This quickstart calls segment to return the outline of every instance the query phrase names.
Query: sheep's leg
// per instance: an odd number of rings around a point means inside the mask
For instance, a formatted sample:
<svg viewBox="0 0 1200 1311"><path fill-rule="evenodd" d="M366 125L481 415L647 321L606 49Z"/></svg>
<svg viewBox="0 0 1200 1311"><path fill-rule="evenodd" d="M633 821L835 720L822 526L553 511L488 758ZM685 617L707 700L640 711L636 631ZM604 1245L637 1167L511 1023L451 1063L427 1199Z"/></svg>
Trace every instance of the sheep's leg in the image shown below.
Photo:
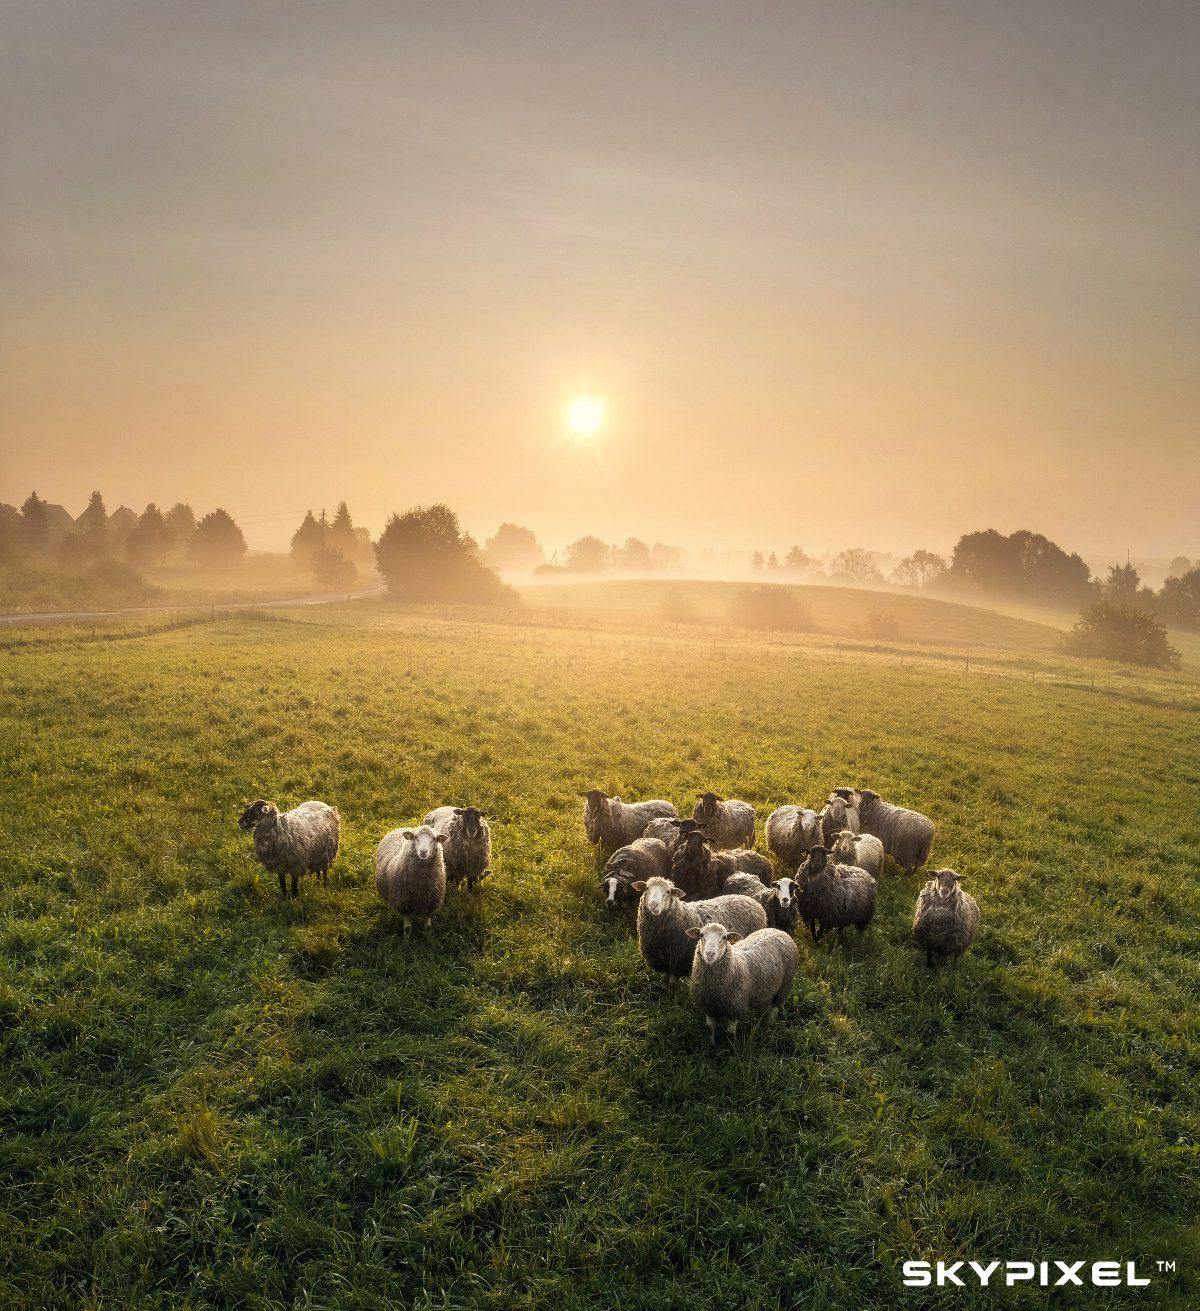
<svg viewBox="0 0 1200 1311"><path fill-rule="evenodd" d="M432 922L431 917L426 917L423 922L423 930L426 935L431 934Z"/></svg>
<svg viewBox="0 0 1200 1311"><path fill-rule="evenodd" d="M282 896L286 899L288 893L285 872L279 871L278 876Z"/></svg>
<svg viewBox="0 0 1200 1311"><path fill-rule="evenodd" d="M298 871L293 871L291 877L291 896L295 898L298 894Z"/></svg>
<svg viewBox="0 0 1200 1311"><path fill-rule="evenodd" d="M411 919L408 915L403 918L403 933L406 938L411 930Z"/></svg>
<svg viewBox="0 0 1200 1311"><path fill-rule="evenodd" d="M773 1025L777 1020L779 1013L779 1005L773 1002L768 1011L767 1020L768 1025Z"/></svg>
<svg viewBox="0 0 1200 1311"><path fill-rule="evenodd" d="M328 865L321 870L322 886L327 888L328 884Z"/></svg>
<svg viewBox="0 0 1200 1311"><path fill-rule="evenodd" d="M710 1015L706 1017L706 1026L709 1032L710 1042L712 1046L716 1046L716 1025L713 1017Z"/></svg>
<svg viewBox="0 0 1200 1311"><path fill-rule="evenodd" d="M726 1032L731 1041L735 1038L738 1022L737 1018L726 1022Z"/></svg>
<svg viewBox="0 0 1200 1311"><path fill-rule="evenodd" d="M933 968L934 963L932 950L927 950L926 956L927 960L927 968Z"/></svg>

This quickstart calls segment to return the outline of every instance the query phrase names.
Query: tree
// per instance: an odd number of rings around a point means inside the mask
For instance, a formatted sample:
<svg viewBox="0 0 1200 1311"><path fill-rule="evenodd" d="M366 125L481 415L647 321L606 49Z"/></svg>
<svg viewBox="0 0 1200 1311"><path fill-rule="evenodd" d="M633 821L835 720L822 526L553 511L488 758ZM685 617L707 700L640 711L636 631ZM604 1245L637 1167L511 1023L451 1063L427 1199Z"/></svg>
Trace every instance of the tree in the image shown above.
<svg viewBox="0 0 1200 1311"><path fill-rule="evenodd" d="M760 572L764 569L765 559L761 550L756 550L752 553L751 560L751 566L753 571Z"/></svg>
<svg viewBox="0 0 1200 1311"><path fill-rule="evenodd" d="M50 527L50 519L46 501L41 498L33 490L21 506L22 533L28 550L35 551L45 551L49 545Z"/></svg>
<svg viewBox="0 0 1200 1311"><path fill-rule="evenodd" d="M512 603L517 597L481 559L471 537L461 530L457 517L444 503L427 507L417 507L400 516L392 515L375 547L377 565L391 595L406 599L476 603Z"/></svg>
<svg viewBox="0 0 1200 1311"><path fill-rule="evenodd" d="M111 553L112 539L108 523L108 516L102 495L99 491L93 491L89 499L88 505L76 521L76 529L85 555L94 559L104 558Z"/></svg>
<svg viewBox="0 0 1200 1311"><path fill-rule="evenodd" d="M314 516L310 508L293 536L290 545L290 555L296 563L306 566L310 565L316 551L324 545L324 536L321 525Z"/></svg>
<svg viewBox="0 0 1200 1311"><path fill-rule="evenodd" d="M321 585L342 590L350 587L356 579L358 572L354 563L339 549L329 546L318 547L311 557L311 567L317 582Z"/></svg>
<svg viewBox="0 0 1200 1311"><path fill-rule="evenodd" d="M946 580L980 591L1044 601L1077 602L1087 598L1091 589L1090 570L1078 554L1070 554L1042 535L1019 529L1008 537L991 529L964 535L955 548Z"/></svg>
<svg viewBox="0 0 1200 1311"><path fill-rule="evenodd" d="M172 538L164 517L155 504L149 503L125 543L126 554L131 561L145 565L159 565L172 547Z"/></svg>
<svg viewBox="0 0 1200 1311"><path fill-rule="evenodd" d="M653 570L654 566L649 545L639 539L630 537L625 542L618 554L619 567L626 572L649 572Z"/></svg>
<svg viewBox="0 0 1200 1311"><path fill-rule="evenodd" d="M1125 604L1136 598L1140 585L1140 576L1135 566L1128 562L1124 565L1110 565L1107 577L1102 586L1105 597L1116 604Z"/></svg>
<svg viewBox="0 0 1200 1311"><path fill-rule="evenodd" d="M798 545L793 545L787 552L784 558L784 568L791 572L798 573L811 569L814 563Z"/></svg>
<svg viewBox="0 0 1200 1311"><path fill-rule="evenodd" d="M248 548L241 530L231 516L221 507L202 517L197 524L195 533L188 547L188 555L195 563L217 567L235 564L241 560Z"/></svg>
<svg viewBox="0 0 1200 1311"><path fill-rule="evenodd" d="M579 539L567 546L565 553L565 563L567 568L576 572L595 573L604 571L610 563L611 549L607 544L594 536L589 535Z"/></svg>
<svg viewBox="0 0 1200 1311"><path fill-rule="evenodd" d="M775 552L772 551L767 560L766 567L770 572L778 571L780 567L780 563Z"/></svg>
<svg viewBox="0 0 1200 1311"><path fill-rule="evenodd" d="M1173 576L1167 579L1158 595L1158 606L1164 619L1177 626L1192 629L1200 628L1200 565L1177 577Z"/></svg>
<svg viewBox="0 0 1200 1311"><path fill-rule="evenodd" d="M196 529L196 522L193 510L188 503L176 503L164 517L165 525L170 535L170 550L175 553L186 553Z"/></svg>
<svg viewBox="0 0 1200 1311"><path fill-rule="evenodd" d="M532 531L514 523L506 522L501 524L494 535L487 540L484 550L484 558L489 566L498 572L519 573L530 573L545 561L544 552Z"/></svg>
<svg viewBox="0 0 1200 1311"><path fill-rule="evenodd" d="M684 555L682 548L661 543L656 541L650 550L651 559L656 568L666 571L682 570Z"/></svg>
<svg viewBox="0 0 1200 1311"><path fill-rule="evenodd" d="M948 567L946 560L941 556L922 548L901 560L892 574L892 580L901 586L917 588L928 587L937 582L946 574Z"/></svg>
<svg viewBox="0 0 1200 1311"><path fill-rule="evenodd" d="M882 582L882 577L870 552L860 546L846 549L835 555L830 563L829 570L831 577L837 579L844 579L855 585L860 585L870 582Z"/></svg>
<svg viewBox="0 0 1200 1311"><path fill-rule="evenodd" d="M1166 627L1157 618L1141 610L1114 605L1105 599L1084 608L1074 628L1062 644L1062 650L1069 654L1094 657L1157 668L1177 667L1181 660L1180 653L1168 643Z"/></svg>
<svg viewBox="0 0 1200 1311"><path fill-rule="evenodd" d="M21 513L12 505L0 504L0 564L8 564L14 562L24 553Z"/></svg>
<svg viewBox="0 0 1200 1311"><path fill-rule="evenodd" d="M1189 572L1192 567L1192 565L1188 558L1181 555L1173 558L1168 568L1167 574L1168 578L1178 578ZM1200 567L1200 561L1197 561L1197 567Z"/></svg>

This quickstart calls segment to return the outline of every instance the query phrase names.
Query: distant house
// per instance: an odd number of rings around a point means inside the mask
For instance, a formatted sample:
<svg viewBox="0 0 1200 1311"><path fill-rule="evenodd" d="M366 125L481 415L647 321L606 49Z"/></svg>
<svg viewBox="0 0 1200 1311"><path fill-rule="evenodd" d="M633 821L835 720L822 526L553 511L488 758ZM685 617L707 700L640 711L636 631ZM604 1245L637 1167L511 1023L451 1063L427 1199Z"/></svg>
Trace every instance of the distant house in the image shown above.
<svg viewBox="0 0 1200 1311"><path fill-rule="evenodd" d="M127 506L122 505L108 516L108 526L114 538L120 541L126 540L138 521L139 515Z"/></svg>
<svg viewBox="0 0 1200 1311"><path fill-rule="evenodd" d="M48 545L53 546L75 530L75 520L69 513L63 505L55 503L46 503L46 510L47 518L49 525L49 538Z"/></svg>

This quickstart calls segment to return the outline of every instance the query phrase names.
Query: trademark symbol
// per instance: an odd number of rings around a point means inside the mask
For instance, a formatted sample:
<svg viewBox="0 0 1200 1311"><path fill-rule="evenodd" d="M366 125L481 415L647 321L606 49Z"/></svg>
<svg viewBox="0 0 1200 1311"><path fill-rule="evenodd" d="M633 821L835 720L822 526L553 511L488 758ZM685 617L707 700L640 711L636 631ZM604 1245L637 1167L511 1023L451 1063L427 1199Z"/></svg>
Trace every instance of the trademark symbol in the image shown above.
<svg viewBox="0 0 1200 1311"><path fill-rule="evenodd" d="M1158 1260L1157 1265L1159 1273L1175 1273L1176 1267L1176 1262L1172 1260L1170 1261Z"/></svg>

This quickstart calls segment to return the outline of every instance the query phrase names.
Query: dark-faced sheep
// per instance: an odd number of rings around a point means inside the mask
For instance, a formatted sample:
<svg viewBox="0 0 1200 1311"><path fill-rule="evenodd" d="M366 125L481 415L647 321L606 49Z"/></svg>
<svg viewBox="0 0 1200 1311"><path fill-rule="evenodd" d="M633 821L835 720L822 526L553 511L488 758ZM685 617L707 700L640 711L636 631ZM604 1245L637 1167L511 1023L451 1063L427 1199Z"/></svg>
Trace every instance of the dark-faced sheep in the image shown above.
<svg viewBox="0 0 1200 1311"><path fill-rule="evenodd" d="M252 830L256 858L269 871L277 874L282 895L288 896L287 878L290 874L290 895L297 896L299 875L312 872L327 886L328 872L338 853L340 838L340 818L337 808L311 799L287 812L280 812L273 803L260 799L250 804L238 819L239 830Z"/></svg>
<svg viewBox="0 0 1200 1311"><path fill-rule="evenodd" d="M376 852L376 882L378 894L389 908L402 916L404 933L408 933L414 919L419 920L426 932L430 931L432 918L445 900L447 878L443 850L447 837L426 824L416 829L407 828L390 831L381 841Z"/></svg>
<svg viewBox="0 0 1200 1311"><path fill-rule="evenodd" d="M876 880L863 870L856 867L836 865L829 861L827 849L816 845L797 876L801 887L799 912L816 944L826 932L837 931L840 939L842 929L853 927L863 934L872 921L875 910L877 887Z"/></svg>
<svg viewBox="0 0 1200 1311"><path fill-rule="evenodd" d="M789 804L778 808L771 813L766 822L765 831L768 848L786 869L794 871L802 864L810 848L821 840L821 821L817 812L808 808Z"/></svg>
<svg viewBox="0 0 1200 1311"><path fill-rule="evenodd" d="M785 932L768 926L744 936L719 921L689 928L687 934L696 947L691 969L690 988L692 999L704 1014L711 1042L715 1044L717 1029L722 1026L730 1038L735 1036L738 1023L753 1009L769 1008L769 1021L773 1021L790 994L798 956L796 942Z"/></svg>
<svg viewBox="0 0 1200 1311"><path fill-rule="evenodd" d="M725 800L713 791L698 793L699 800L693 811L693 819L701 825L713 850L721 850L746 847L751 848L755 845L755 827L756 817L754 807L746 802L738 800Z"/></svg>
<svg viewBox="0 0 1200 1311"><path fill-rule="evenodd" d="M672 855L686 834L701 827L694 819L675 819L667 817L652 820L646 826L643 837L660 839L667 846L668 852Z"/></svg>
<svg viewBox="0 0 1200 1311"><path fill-rule="evenodd" d="M854 866L865 870L877 879L882 876L884 861L884 850L882 842L871 834L857 834L848 829L843 829L835 838L830 849L830 857L838 864Z"/></svg>
<svg viewBox="0 0 1200 1311"><path fill-rule="evenodd" d="M643 837L615 852L607 862L601 879L607 907L614 910L632 902L636 895L632 886L636 881L644 882L654 877L667 877L670 872L670 857L665 843L657 838Z"/></svg>
<svg viewBox="0 0 1200 1311"><path fill-rule="evenodd" d="M675 805L663 800L653 800L630 804L624 803L619 796L609 797L598 788L580 794L585 798L584 825L588 840L608 853L633 842L644 835L647 824L655 818L679 818Z"/></svg>
<svg viewBox="0 0 1200 1311"><path fill-rule="evenodd" d="M441 806L425 815L423 823L446 836L443 852L448 883L456 888L466 881L468 891L474 891L477 884L490 875L491 845L490 825L476 807Z"/></svg>
<svg viewBox="0 0 1200 1311"><path fill-rule="evenodd" d="M714 852L708 844L704 830L697 829L685 834L672 859L672 878L685 892L687 899L691 901L709 898L721 892L727 879L736 873L743 872L755 875L764 886L770 883L773 872L768 859L755 851L740 849Z"/></svg>
<svg viewBox="0 0 1200 1311"><path fill-rule="evenodd" d="M687 930L717 919L743 933L749 933L767 925L766 913L756 900L742 896L723 896L691 903L683 901L683 891L669 879L657 877L633 885L634 890L641 893L637 918L638 941L642 956L652 970L666 975L669 989L680 979L690 974L695 944L687 935Z"/></svg>
<svg viewBox="0 0 1200 1311"><path fill-rule="evenodd" d="M935 831L934 823L924 814L883 801L878 794L870 790L862 790L857 793L860 830L879 838L887 854L910 875L927 862Z"/></svg>
<svg viewBox="0 0 1200 1311"><path fill-rule="evenodd" d="M927 965L932 966L936 958L956 961L973 943L980 921L980 910L974 898L959 887L962 877L951 869L942 869L922 888L918 896L913 923L913 931L918 943L926 952Z"/></svg>

